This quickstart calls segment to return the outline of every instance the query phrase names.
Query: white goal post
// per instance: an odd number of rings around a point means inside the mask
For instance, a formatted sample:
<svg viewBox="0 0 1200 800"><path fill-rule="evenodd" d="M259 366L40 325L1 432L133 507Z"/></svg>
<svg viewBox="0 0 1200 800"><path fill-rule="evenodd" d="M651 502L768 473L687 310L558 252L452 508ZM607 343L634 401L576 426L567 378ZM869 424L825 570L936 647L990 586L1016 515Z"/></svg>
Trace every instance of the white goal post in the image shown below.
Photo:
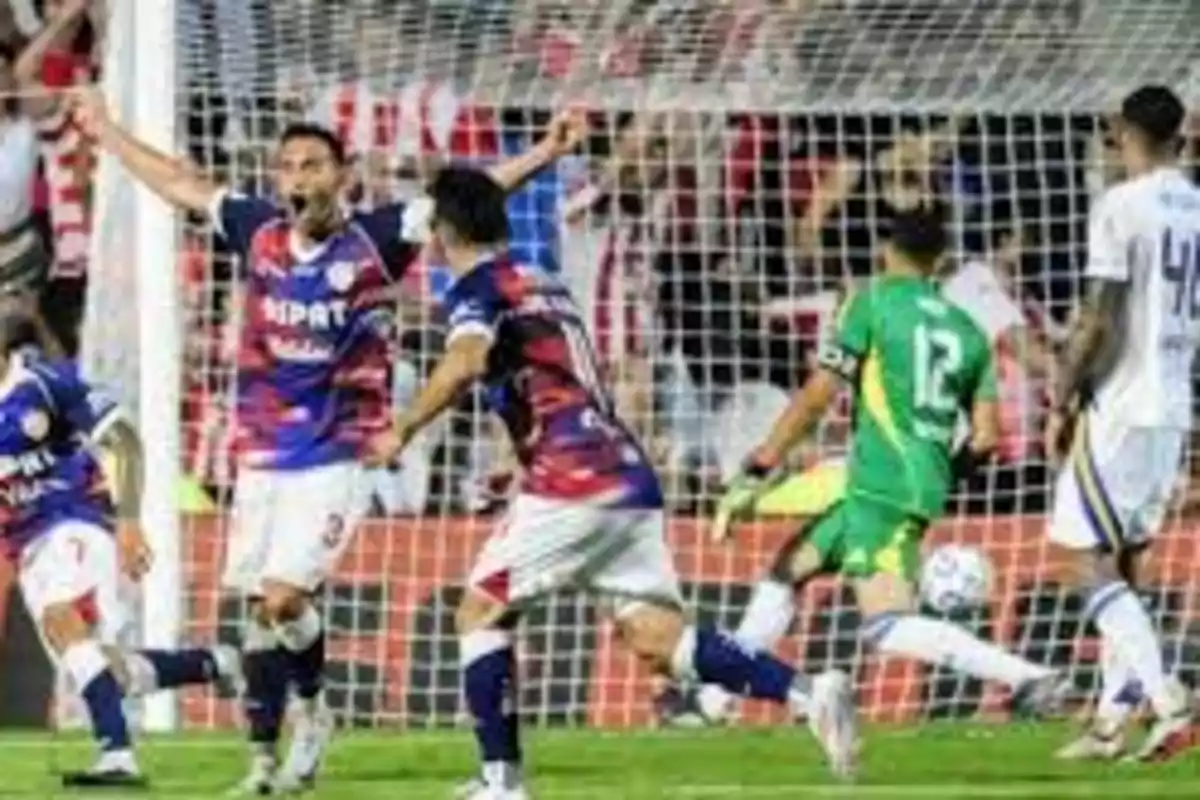
<svg viewBox="0 0 1200 800"><path fill-rule="evenodd" d="M973 484L929 538L982 545L997 575L989 606L968 621L1034 659L1063 666L1085 691L1094 685L1094 659L1075 597L1059 589L1040 532L1050 482L1037 443L1044 365L1015 352L1014 336L1045 354L1059 335L1076 291L1089 201L1115 174L1104 121L1125 92L1145 82L1169 84L1195 109L1200 100L1200 5L1185 0L182 0L112 0L103 83L123 119L141 136L246 189L268 191L273 139L287 122L313 117L343 135L362 181L351 200L366 204L409 193L444 159L493 160L528 143L551 107L577 101L593 109L596 128L586 149L513 199L514 247L524 257L561 272L582 302L623 405L658 454L672 501L671 540L699 616L733 625L752 584L767 567L826 473L778 500L783 518L765 521L727 550L708 543L698 522L750 439L804 373L839 285L868 272L889 210L936 194L952 212L954 279L996 341L1005 377L1006 467ZM89 373L116 388L135 409L149 449L145 519L158 559L144 592L143 635L151 646L234 636L237 606L215 586L229 502L230 342L239 320L237 270L200 222L180 217L101 162L84 347ZM363 528L324 601L331 628L331 681L336 709L350 724L430 726L455 723L461 716L450 611L471 556L487 529L488 472L496 466L488 425L469 405L421 443L402 473L377 475L380 515ZM651 683L613 645L591 601L571 595L549 600L526 621L525 710L544 724L633 725L650 720ZM1005 699L972 683L866 658L857 645L848 597L828 582L808 588L784 652L815 669L837 663L855 669L865 709L875 718L907 720L1001 712ZM1183 487L1146 583L1177 669L1191 682L1200 668L1199 507ZM436 350L438 271L418 263L407 273L396 393L401 404ZM189 692L180 710L169 697L148 707L153 727L228 725L237 716L227 701ZM845 449L845 425L826 424L805 457L820 463Z"/></svg>

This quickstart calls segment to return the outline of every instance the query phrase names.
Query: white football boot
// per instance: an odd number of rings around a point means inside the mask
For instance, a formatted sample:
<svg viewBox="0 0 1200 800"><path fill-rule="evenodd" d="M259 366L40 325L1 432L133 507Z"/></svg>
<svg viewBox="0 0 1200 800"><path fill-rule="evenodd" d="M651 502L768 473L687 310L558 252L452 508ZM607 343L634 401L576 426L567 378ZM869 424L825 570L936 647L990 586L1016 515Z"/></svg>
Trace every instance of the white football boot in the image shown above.
<svg viewBox="0 0 1200 800"><path fill-rule="evenodd" d="M277 768L277 760L275 756L260 752L252 757L248 774L227 794L232 797L270 796L273 792L273 782Z"/></svg>
<svg viewBox="0 0 1200 800"><path fill-rule="evenodd" d="M830 670L813 679L811 698L806 705L807 721L811 730L825 752L831 771L839 778L846 779L853 777L856 766L859 746L857 723L857 714L853 687L847 675L839 670Z"/></svg>
<svg viewBox="0 0 1200 800"><path fill-rule="evenodd" d="M1108 761L1117 759L1125 753L1125 739L1121 725L1096 723L1079 737L1060 748L1055 755L1056 759L1070 761Z"/></svg>
<svg viewBox="0 0 1200 800"><path fill-rule="evenodd" d="M513 764L486 764L481 775L470 780L456 789L452 796L457 800L530 800L531 796L524 785L521 769Z"/></svg>

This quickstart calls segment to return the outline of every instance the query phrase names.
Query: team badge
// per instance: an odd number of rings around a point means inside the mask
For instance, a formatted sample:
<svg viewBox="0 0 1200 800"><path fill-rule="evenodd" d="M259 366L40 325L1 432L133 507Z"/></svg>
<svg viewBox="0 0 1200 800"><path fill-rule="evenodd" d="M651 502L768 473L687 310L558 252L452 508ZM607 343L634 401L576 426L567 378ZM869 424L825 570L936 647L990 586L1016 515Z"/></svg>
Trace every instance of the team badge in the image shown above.
<svg viewBox="0 0 1200 800"><path fill-rule="evenodd" d="M326 521L326 526L322 536L322 541L326 548L331 549L336 549L342 541L345 531L346 525L344 517L338 514L330 514Z"/></svg>
<svg viewBox="0 0 1200 800"><path fill-rule="evenodd" d="M36 441L41 441L48 435L50 428L50 422L49 418L43 411L37 410L33 410L23 416L20 422L21 428L24 434L29 438Z"/></svg>
<svg viewBox="0 0 1200 800"><path fill-rule="evenodd" d="M331 288L338 292L345 292L350 288L354 281L356 273L356 267L353 262L339 261L334 263L327 269L327 280Z"/></svg>

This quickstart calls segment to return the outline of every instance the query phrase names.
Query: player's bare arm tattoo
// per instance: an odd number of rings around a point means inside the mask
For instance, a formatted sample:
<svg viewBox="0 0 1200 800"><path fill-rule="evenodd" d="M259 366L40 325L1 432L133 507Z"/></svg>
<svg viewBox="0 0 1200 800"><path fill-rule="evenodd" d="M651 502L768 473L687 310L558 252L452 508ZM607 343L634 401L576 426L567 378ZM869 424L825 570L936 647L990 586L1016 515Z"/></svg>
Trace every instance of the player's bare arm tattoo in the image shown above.
<svg viewBox="0 0 1200 800"><path fill-rule="evenodd" d="M110 426L97 443L98 447L112 456L111 468L107 476L112 485L112 491L118 518L124 520L137 520L140 514L143 490L144 470L143 450L140 437L131 423L119 419Z"/></svg>
<svg viewBox="0 0 1200 800"><path fill-rule="evenodd" d="M1064 409L1084 392L1090 384L1104 376L1104 365L1099 363L1111 343L1111 337L1119 324L1125 311L1128 287L1124 282L1105 280L1090 280L1085 300L1071 328L1067 342L1059 358L1057 373L1053 385L1053 400L1055 408Z"/></svg>

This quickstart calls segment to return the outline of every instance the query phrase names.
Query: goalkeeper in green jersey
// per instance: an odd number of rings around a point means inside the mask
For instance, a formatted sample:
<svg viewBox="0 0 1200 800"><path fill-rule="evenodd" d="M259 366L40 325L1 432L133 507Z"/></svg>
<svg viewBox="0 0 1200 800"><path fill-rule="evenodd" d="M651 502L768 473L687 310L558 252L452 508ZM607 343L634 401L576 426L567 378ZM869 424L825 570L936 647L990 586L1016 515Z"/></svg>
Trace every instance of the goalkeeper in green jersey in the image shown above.
<svg viewBox="0 0 1200 800"><path fill-rule="evenodd" d="M854 392L853 432L844 488L824 512L809 521L781 552L768 578L757 585L737 635L743 647L755 652L772 648L791 626L795 587L818 574L838 573L852 581L862 616L864 642L884 654L913 658L1009 685L1022 705L1043 711L1061 696L1061 682L1055 672L1022 659L952 623L919 615L915 586L924 531L941 513L957 477L989 457L997 437L996 387L989 341L965 312L943 299L933 278L948 240L941 211L925 206L897 214L883 254L884 271L843 301L829 347L822 353L821 364L751 457L720 503L713 529L715 539L726 539L735 522L754 513L757 501L771 488L787 456L825 412L845 380ZM709 720L725 716L731 700L723 693L706 686L699 694L701 714ZM955 457L952 444L962 411L970 414L972 434Z"/></svg>

